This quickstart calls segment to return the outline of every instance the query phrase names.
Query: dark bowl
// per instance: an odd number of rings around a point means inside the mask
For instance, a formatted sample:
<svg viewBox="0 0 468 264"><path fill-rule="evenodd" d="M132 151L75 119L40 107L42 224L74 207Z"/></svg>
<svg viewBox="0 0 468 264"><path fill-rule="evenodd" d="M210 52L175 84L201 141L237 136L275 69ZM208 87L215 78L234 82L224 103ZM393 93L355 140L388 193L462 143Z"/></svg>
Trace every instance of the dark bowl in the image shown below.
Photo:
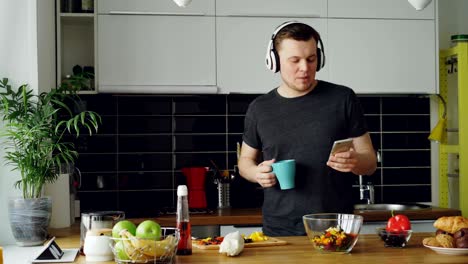
<svg viewBox="0 0 468 264"><path fill-rule="evenodd" d="M384 242L384 246L387 247L399 248L403 248L407 245L409 240L410 240L412 234L412 230L408 230L399 232L390 232L386 231L385 227L381 227L376 229L379 236Z"/></svg>

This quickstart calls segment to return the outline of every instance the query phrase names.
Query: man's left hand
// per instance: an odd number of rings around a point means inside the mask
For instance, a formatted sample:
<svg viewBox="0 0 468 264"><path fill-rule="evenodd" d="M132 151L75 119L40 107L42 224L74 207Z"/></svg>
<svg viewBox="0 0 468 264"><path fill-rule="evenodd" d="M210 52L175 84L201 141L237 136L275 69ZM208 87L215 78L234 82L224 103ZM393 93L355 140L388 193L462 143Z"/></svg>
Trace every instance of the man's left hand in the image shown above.
<svg viewBox="0 0 468 264"><path fill-rule="evenodd" d="M355 149L351 149L348 151L336 153L334 155L330 155L329 159L327 162L327 166L328 166L338 171L343 172L350 172L355 168L358 161L357 157L358 157L357 153L353 150Z"/></svg>

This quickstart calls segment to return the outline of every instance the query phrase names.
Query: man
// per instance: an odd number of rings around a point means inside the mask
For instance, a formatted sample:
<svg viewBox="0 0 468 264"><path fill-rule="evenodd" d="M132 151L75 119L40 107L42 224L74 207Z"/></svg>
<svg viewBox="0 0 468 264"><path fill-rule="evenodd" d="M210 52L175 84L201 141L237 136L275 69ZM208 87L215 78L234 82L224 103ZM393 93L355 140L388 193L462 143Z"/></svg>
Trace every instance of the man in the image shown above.
<svg viewBox="0 0 468 264"><path fill-rule="evenodd" d="M305 235L305 230L302 221L302 216L310 213L351 213L353 209L352 192L353 175L370 175L376 170L376 158L363 113L357 97L350 88L315 79L316 73L324 64L325 58L319 33L308 25L296 22L286 22L276 29L268 46L267 65L273 72L280 71L282 82L279 87L255 99L250 105L245 118L245 127L239 163L240 174L249 181L260 184L264 189L263 218L263 232L270 236ZM296 159L295 189L281 190L271 166L273 162L288 159ZM353 149L330 156L330 151L334 141L353 137Z"/></svg>

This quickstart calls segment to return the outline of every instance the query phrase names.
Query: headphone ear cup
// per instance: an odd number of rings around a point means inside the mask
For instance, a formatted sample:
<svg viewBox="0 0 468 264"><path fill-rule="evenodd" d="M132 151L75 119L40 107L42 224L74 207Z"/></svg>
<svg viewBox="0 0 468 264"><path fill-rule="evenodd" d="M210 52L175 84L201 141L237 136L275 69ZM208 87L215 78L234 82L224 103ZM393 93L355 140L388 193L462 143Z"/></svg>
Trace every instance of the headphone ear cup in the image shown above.
<svg viewBox="0 0 468 264"><path fill-rule="evenodd" d="M271 50L272 63L272 67L271 70L275 73L279 71L280 69L280 65L279 56L276 50Z"/></svg>
<svg viewBox="0 0 468 264"><path fill-rule="evenodd" d="M274 56L272 46L272 42L270 39L270 41L267 48L266 57L266 66L269 70L273 71L274 63Z"/></svg>
<svg viewBox="0 0 468 264"><path fill-rule="evenodd" d="M322 49L318 48L317 49L317 72L325 66L325 55Z"/></svg>
<svg viewBox="0 0 468 264"><path fill-rule="evenodd" d="M317 48L316 55L317 53L317 66L316 70L317 72L321 70L320 69L323 67L322 62L322 52L320 48Z"/></svg>

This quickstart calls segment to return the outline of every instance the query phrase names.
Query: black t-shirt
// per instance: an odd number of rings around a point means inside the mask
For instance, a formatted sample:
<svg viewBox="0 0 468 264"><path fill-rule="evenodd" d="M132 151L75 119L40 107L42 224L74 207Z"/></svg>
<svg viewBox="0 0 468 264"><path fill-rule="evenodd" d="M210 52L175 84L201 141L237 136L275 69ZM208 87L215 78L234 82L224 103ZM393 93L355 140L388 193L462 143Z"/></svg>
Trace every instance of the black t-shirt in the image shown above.
<svg viewBox="0 0 468 264"><path fill-rule="evenodd" d="M276 89L255 99L250 105L246 115L243 141L250 146L261 151L265 161L274 158L278 161L289 159L296 159L296 168L295 189L281 190L278 184L270 188L264 188L263 219L263 231L266 235L275 236L304 235L305 231L302 220L303 215L313 213L351 213L353 208L352 199L352 185L354 178L353 174L339 172L326 165L332 145L335 140L361 136L367 132L367 127L361 106L355 93L349 88L326 82L320 80L316 87L310 92L304 96L292 98L285 98L279 95Z"/></svg>

